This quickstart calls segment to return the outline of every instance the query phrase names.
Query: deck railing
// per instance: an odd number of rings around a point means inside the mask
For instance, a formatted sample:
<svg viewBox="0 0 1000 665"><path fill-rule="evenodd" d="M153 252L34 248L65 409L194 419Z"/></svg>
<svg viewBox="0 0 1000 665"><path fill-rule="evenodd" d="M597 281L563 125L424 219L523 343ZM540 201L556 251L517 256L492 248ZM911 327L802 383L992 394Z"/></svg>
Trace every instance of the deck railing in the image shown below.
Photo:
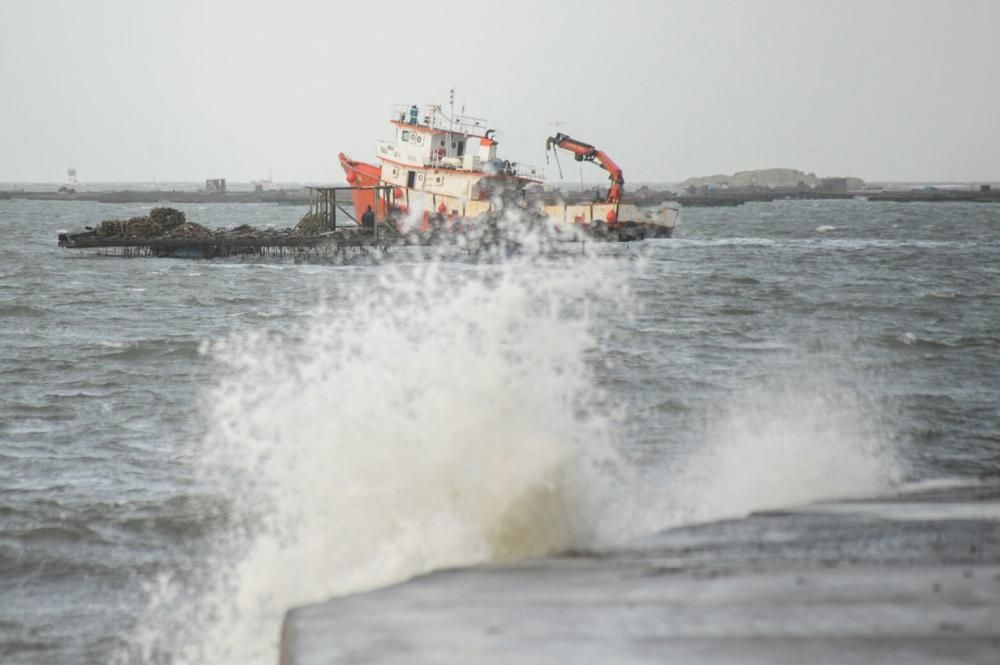
<svg viewBox="0 0 1000 665"><path fill-rule="evenodd" d="M486 119L462 114L449 117L439 106L417 106L416 122L412 123L411 105L395 105L392 110L391 121L449 131L481 136L485 135L488 123Z"/></svg>

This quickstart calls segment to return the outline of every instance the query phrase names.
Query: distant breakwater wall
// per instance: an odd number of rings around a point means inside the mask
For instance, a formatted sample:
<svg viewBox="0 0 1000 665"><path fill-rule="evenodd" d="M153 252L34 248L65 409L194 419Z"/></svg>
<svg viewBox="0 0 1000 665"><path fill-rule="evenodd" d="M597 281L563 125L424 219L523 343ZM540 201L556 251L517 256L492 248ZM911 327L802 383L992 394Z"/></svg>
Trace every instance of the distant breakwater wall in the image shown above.
<svg viewBox="0 0 1000 665"><path fill-rule="evenodd" d="M763 191L724 191L677 196L672 199L686 207L723 206L736 206L751 202L762 203L784 200L812 200L863 199L876 202L904 202L957 203L961 202L988 203L1000 203L1000 190L981 190L983 191L923 190L837 193L808 191L801 192Z"/></svg>
<svg viewBox="0 0 1000 665"><path fill-rule="evenodd" d="M780 200L833 200L861 198L870 201L944 203L955 202L1000 203L1000 189L981 190L921 190L837 193L813 191L756 190L751 191L723 190L705 193L677 195L671 192L655 192L644 195L627 195L623 202L641 205L656 205L666 203L677 203L689 207L713 207L736 206L748 203L765 203ZM216 193L176 191L57 192L0 191L0 199L14 199L56 201L83 201L107 203L269 203L296 205L309 205L309 190L280 190L272 192L238 192ZM572 194L563 199L573 200Z"/></svg>
<svg viewBox="0 0 1000 665"><path fill-rule="evenodd" d="M309 190L281 190L265 192L235 192L215 193L180 191L148 191L126 190L124 191L89 192L62 192L0 191L0 199L14 199L56 201L79 201L109 203L272 203L299 205L309 205Z"/></svg>

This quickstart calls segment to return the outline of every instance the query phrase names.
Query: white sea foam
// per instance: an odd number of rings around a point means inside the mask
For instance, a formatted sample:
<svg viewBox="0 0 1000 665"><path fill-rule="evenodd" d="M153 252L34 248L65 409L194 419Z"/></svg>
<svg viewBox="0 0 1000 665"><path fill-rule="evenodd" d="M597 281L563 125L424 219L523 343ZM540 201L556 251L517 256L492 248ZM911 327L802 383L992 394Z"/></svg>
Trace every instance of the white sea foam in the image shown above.
<svg viewBox="0 0 1000 665"><path fill-rule="evenodd" d="M872 394L863 381L845 371L814 367L810 373L779 377L769 385L758 385L740 394L735 394L728 403L715 405L703 428L704 441L701 446L692 445L689 453L660 470L663 485L658 493L658 515L648 517L650 528L743 516L758 510L796 506L819 500L873 495L887 490L902 480L902 465L895 453L879 407L869 398Z"/></svg>
<svg viewBox="0 0 1000 665"><path fill-rule="evenodd" d="M171 579L150 590L154 600L132 658L148 660L169 652L174 663L274 663L281 617L289 607L398 581L434 568L523 557L596 542L611 504L611 480L618 465L612 443L615 422L591 376L588 354L594 347L592 303L622 301L623 281L597 260L515 261L483 266L438 263L388 269L377 288L320 307L297 341L252 332L216 345L213 352L229 369L228 378L211 392L213 430L204 450L204 472L230 493L243 526L221 536L215 576L181 592L188 583Z"/></svg>

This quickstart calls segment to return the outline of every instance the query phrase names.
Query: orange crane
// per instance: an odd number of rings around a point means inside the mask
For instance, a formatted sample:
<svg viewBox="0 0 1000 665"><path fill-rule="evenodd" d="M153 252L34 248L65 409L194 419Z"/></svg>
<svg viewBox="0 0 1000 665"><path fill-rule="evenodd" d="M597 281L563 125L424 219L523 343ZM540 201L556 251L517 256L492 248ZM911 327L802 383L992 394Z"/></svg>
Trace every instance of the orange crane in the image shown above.
<svg viewBox="0 0 1000 665"><path fill-rule="evenodd" d="M591 145L572 138L562 133L558 133L546 140L546 151L553 150L557 147L573 152L575 161L583 161L594 162L609 173L609 178L612 183L606 201L607 203L620 204L624 189L624 180L622 170L607 154Z"/></svg>

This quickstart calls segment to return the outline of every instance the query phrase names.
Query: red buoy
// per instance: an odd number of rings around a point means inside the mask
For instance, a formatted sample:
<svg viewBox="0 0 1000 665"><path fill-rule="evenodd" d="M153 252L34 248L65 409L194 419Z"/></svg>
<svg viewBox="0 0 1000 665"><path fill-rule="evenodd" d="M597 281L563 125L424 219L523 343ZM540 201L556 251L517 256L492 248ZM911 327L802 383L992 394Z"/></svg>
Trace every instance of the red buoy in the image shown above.
<svg viewBox="0 0 1000 665"><path fill-rule="evenodd" d="M396 187L393 191L394 196L398 201L398 199L402 199L404 196L404 192L402 188L400 187Z"/></svg>
<svg viewBox="0 0 1000 665"><path fill-rule="evenodd" d="M446 213L448 209L445 203L441 202L438 206L437 209L439 213L444 214Z"/></svg>
<svg viewBox="0 0 1000 665"><path fill-rule="evenodd" d="M357 176L354 171L349 171L346 176L346 179L348 183L353 185L357 180Z"/></svg>
<svg viewBox="0 0 1000 665"><path fill-rule="evenodd" d="M613 210L609 210L606 216L606 220L608 224L614 224L617 220L617 213Z"/></svg>

